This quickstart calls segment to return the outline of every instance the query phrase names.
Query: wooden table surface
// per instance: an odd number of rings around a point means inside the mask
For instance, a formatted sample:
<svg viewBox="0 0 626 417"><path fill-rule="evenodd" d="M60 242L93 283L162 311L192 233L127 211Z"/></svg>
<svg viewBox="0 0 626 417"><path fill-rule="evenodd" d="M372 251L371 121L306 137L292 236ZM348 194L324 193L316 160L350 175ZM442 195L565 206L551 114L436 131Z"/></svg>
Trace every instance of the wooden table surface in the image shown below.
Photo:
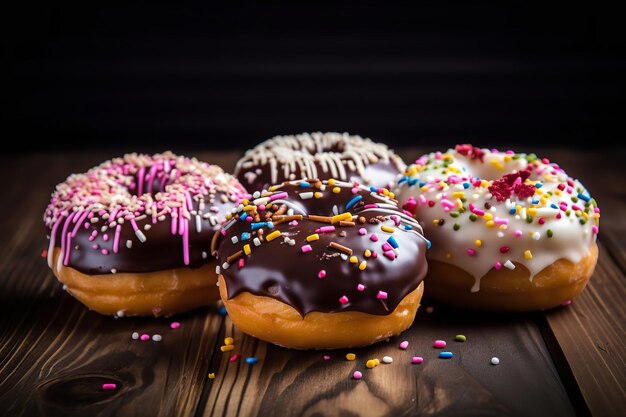
<svg viewBox="0 0 626 417"><path fill-rule="evenodd" d="M171 318L110 318L93 313L63 291L40 254L48 246L41 217L54 186L72 172L82 172L101 161L122 154L114 151L1 156L0 175L6 180L0 214L0 410L1 415L152 416L427 416L587 416L626 416L625 288L626 244L626 183L617 168L624 165L626 149L582 150L544 148L535 152L558 163L571 175L582 180L601 207L600 254L598 265L587 289L569 306L542 313L519 315L479 314L455 310L424 299L413 326L399 337L366 348L352 349L358 360L345 361L347 350L325 351L294 351L274 346L240 333L216 305ZM195 153L198 157L231 170L240 152ZM445 339L455 356L449 360L438 359L432 344L435 339ZM133 332L163 335L162 342L141 342L130 339ZM365 360L391 355L394 363L367 370ZM235 351L223 353L219 349L227 335L235 338ZM409 162L426 149L403 149L398 151ZM424 357L424 363L412 366L410 359L417 354ZM117 383L117 390L102 391L102 383ZM365 374L360 382L350 378L355 369ZM465 344L453 341L456 333L468 336ZM410 341L406 352L397 347L401 339ZM246 364L245 357L257 357L257 364ZM174 319L182 324L176 331L169 326ZM501 360L497 367L489 363L494 355ZM234 352L242 356L232 363L229 359Z"/></svg>

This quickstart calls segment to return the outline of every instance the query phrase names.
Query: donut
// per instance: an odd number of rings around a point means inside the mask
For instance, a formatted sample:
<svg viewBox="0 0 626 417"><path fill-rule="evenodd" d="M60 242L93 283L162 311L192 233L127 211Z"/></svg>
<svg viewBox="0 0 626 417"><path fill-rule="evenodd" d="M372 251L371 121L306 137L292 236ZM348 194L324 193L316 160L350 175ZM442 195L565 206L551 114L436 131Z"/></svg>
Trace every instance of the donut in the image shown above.
<svg viewBox="0 0 626 417"><path fill-rule="evenodd" d="M600 211L596 202L580 182L570 177L556 164L531 154L484 149L464 144L444 152L434 152L418 158L399 179L395 189L406 212L413 214L423 227L425 234L432 243L432 249L428 251L429 271L426 280L428 296L453 306L485 310L519 312L549 309L574 298L585 287L596 265L598 253L596 238L599 228Z"/></svg>
<svg viewBox="0 0 626 417"><path fill-rule="evenodd" d="M53 273L69 293L92 310L105 315L126 316L143 315L168 316L210 303L219 299L214 272L215 262L211 256L210 243L213 235L245 191L236 179L217 166L166 152L153 155L129 154L105 162L83 173L70 175L67 180L57 185L43 216L49 239L47 262Z"/></svg>
<svg viewBox="0 0 626 417"><path fill-rule="evenodd" d="M385 188L368 188L358 184L335 180L303 179L270 186L267 191L257 192L237 207L214 240L212 247L218 261L219 287L221 298L234 324L243 331L258 338L281 346L298 349L338 348L368 345L400 333L412 324L423 292L422 281L427 269L425 258L427 242L418 223L399 208L393 194Z"/></svg>
<svg viewBox="0 0 626 417"><path fill-rule="evenodd" d="M249 192L265 189L270 185L305 178L334 179L350 182L355 182L376 187L390 187L407 166L402 159L385 145L373 142L371 139L347 134L317 132L309 134L305 133L293 136L277 136L261 143L249 150L245 154L236 164L235 175Z"/></svg>

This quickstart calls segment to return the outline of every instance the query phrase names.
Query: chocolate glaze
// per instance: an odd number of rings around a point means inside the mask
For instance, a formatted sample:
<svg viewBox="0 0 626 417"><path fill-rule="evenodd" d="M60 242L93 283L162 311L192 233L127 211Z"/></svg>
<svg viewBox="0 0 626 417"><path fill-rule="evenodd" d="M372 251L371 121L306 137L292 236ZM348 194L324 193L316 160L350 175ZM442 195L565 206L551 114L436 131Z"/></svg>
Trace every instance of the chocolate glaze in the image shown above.
<svg viewBox="0 0 626 417"><path fill-rule="evenodd" d="M108 161L84 174L71 175L66 182L58 185L44 217L51 240L51 247L64 248L69 231L77 231L71 238L65 265L87 274L109 274L119 272L149 272L184 267L195 268L213 260L210 249L210 241L224 220L224 216L234 208L236 200L246 192L237 181L219 168L191 159L168 153L153 156L139 155L126 155L122 158ZM147 211L148 205L137 204L136 197L149 195L162 205L183 201L185 215L176 219L177 226L174 234L172 230L173 215L169 212L154 218ZM130 220L131 216L145 239L140 239ZM114 250L115 234L119 224L118 250ZM188 260L184 255L184 238L188 238ZM78 226L75 220L88 211L90 218L84 217ZM113 211L117 213L115 223L111 225ZM150 174L150 170L155 163L159 166ZM189 204L184 198L186 192L190 197ZM73 211L78 213L71 218L67 215ZM64 228L66 232L64 243L62 237ZM181 233L181 224L186 231ZM132 205L135 211L127 209ZM119 203L109 203L114 199ZM111 181L117 184L110 187ZM98 220L92 222L91 217Z"/></svg>
<svg viewBox="0 0 626 417"><path fill-rule="evenodd" d="M279 223L274 219L274 228L262 227L263 236L280 230L281 236L271 241L263 241L260 246L255 246L253 240L257 235L251 229L251 223L238 219L240 212L224 226L224 233L215 239L214 246L230 299L243 292L270 297L291 305L303 315L313 311L324 312L359 311L377 315L389 315L404 297L417 288L427 271L425 255L427 242L421 234L421 227L411 218L398 209L395 201L381 196L364 187L355 188L356 194L352 193L353 185L336 182L334 186L327 185L322 198L301 199L298 194L319 190L314 186L302 187L293 182L287 183L273 193L288 192L288 197L278 199L268 206L257 219L264 221L267 213L273 213L283 205L293 209L294 214L333 216L333 206L337 206L337 213L352 212L355 225L343 227L336 223L334 232L318 234L319 240L307 242L306 237L316 233L316 229L332 224L309 220L305 217L295 225L290 222ZM399 248L394 261L383 255L382 246L390 236L394 237ZM228 257L244 248L245 243L251 246L251 255L243 256L244 267L240 268L238 259L231 261L232 265L224 265ZM332 241L351 249L359 262L351 263L349 259L342 259L342 252L329 246ZM346 211L345 205L358 194L363 199ZM387 207L363 209L366 204L391 205ZM387 233L380 229L382 225L393 227L395 233ZM377 257L364 257L365 250L376 251ZM382 300L377 297L379 291L387 292L387 298ZM302 246L311 245L312 251L303 254ZM401 225L395 225L390 215L398 216ZM362 260L368 262L364 271L358 268ZM317 277L321 269L327 271L324 278ZM373 232L379 239L376 243L369 238ZM342 304L339 300L345 295L350 302ZM250 238L242 241L243 232L250 233ZM359 284L366 286L362 292L356 288ZM338 186L341 191L337 194L331 190ZM361 227L367 231L363 236L359 232ZM238 239L236 244L231 241L235 235ZM363 217L366 223L361 223L358 217ZM405 224L413 229L405 231Z"/></svg>
<svg viewBox="0 0 626 417"><path fill-rule="evenodd" d="M240 182L250 191L266 189L270 185L298 179L313 175L320 179L328 179L332 178L379 187L388 187L394 183L399 174L403 172L405 165L401 158L385 146L360 137L334 133L314 133L294 136L279 136L261 143L246 153L237 163L235 174ZM335 174L329 164L337 165ZM315 174L311 169L310 165L315 165ZM272 169L275 169L275 178L272 178ZM343 166L339 169L338 162Z"/></svg>

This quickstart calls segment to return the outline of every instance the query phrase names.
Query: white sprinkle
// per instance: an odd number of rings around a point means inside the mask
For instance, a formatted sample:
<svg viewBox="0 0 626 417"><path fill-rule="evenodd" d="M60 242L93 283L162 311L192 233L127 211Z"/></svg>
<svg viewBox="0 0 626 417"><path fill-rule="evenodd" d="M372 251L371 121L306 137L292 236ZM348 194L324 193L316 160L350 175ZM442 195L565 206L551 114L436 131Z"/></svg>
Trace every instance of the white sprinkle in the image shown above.
<svg viewBox="0 0 626 417"><path fill-rule="evenodd" d="M313 198L314 193L312 192L307 192L303 193L300 193L299 195L301 199L309 199Z"/></svg>
<svg viewBox="0 0 626 417"><path fill-rule="evenodd" d="M158 334L154 334L152 337L152 340L156 342L160 342L162 340L162 336Z"/></svg>
<svg viewBox="0 0 626 417"><path fill-rule="evenodd" d="M165 215L161 215L157 217L158 221L162 221L161 222L166 220L166 216Z"/></svg>
<svg viewBox="0 0 626 417"><path fill-rule="evenodd" d="M126 246L128 249L132 248L132 242L131 240L127 240L126 242Z"/></svg>
<svg viewBox="0 0 626 417"><path fill-rule="evenodd" d="M205 259L209 256L208 255L206 251L202 251L201 255L203 259Z"/></svg>
<svg viewBox="0 0 626 417"><path fill-rule="evenodd" d="M499 358L495 357L491 358L491 361L490 361L492 365L498 365L500 363Z"/></svg>
<svg viewBox="0 0 626 417"><path fill-rule="evenodd" d="M258 191L257 191L253 193L253 198L256 199L260 197L261 193Z"/></svg>
<svg viewBox="0 0 626 417"><path fill-rule="evenodd" d="M131 336L132 339L135 340L139 339L139 335L138 332L133 332Z"/></svg>
<svg viewBox="0 0 626 417"><path fill-rule="evenodd" d="M348 259L348 255L343 253L341 253L340 256L343 260L347 260Z"/></svg>
<svg viewBox="0 0 626 417"><path fill-rule="evenodd" d="M383 362L389 364L393 362L393 358L389 356L384 356L382 359Z"/></svg>
<svg viewBox="0 0 626 417"><path fill-rule="evenodd" d="M144 226L144 230L146 230L146 231L151 229L152 226L149 224L145 224Z"/></svg>
<svg viewBox="0 0 626 417"><path fill-rule="evenodd" d="M135 231L135 233L137 237L140 241L142 243L143 243L147 240L145 236L142 231L138 229L138 230Z"/></svg>
<svg viewBox="0 0 626 417"><path fill-rule="evenodd" d="M110 271L112 274L116 274L117 272L118 271L114 268L113 267Z"/></svg>
<svg viewBox="0 0 626 417"><path fill-rule="evenodd" d="M504 235L504 232L500 231L497 232L497 237L500 238L504 237L505 233Z"/></svg>
<svg viewBox="0 0 626 417"><path fill-rule="evenodd" d="M515 269L515 265L509 260L508 260L504 263L504 267L509 268L507 269L513 270Z"/></svg>
<svg viewBox="0 0 626 417"><path fill-rule="evenodd" d="M124 317L125 313L124 315L124 310L119 310L116 312L116 316L119 317Z"/></svg>
<svg viewBox="0 0 626 417"><path fill-rule="evenodd" d="M228 269L230 265L226 262L225 261L222 265L222 269L226 270Z"/></svg>
<svg viewBox="0 0 626 417"><path fill-rule="evenodd" d="M221 268L218 264L215 269L216 274L219 275L221 271Z"/></svg>
<svg viewBox="0 0 626 417"><path fill-rule="evenodd" d="M238 242L238 238L237 236L233 236L231 239L232 243L235 244Z"/></svg>
<svg viewBox="0 0 626 417"><path fill-rule="evenodd" d="M107 229L108 231L108 227L106 226L102 226L100 230L102 231L100 232L106 232Z"/></svg>
<svg viewBox="0 0 626 417"><path fill-rule="evenodd" d="M99 220L99 218L95 217L94 217L90 219L90 221L93 225L93 223L97 223Z"/></svg>
<svg viewBox="0 0 626 417"><path fill-rule="evenodd" d="M287 215L292 216L290 215L294 215L294 211L291 207L289 210L288 208Z"/></svg>
<svg viewBox="0 0 626 417"><path fill-rule="evenodd" d="M196 215L195 217L196 229L197 233L201 233L202 228L201 227L201 219L200 215Z"/></svg>
<svg viewBox="0 0 626 417"><path fill-rule="evenodd" d="M534 232L532 236L533 239L535 240L539 240L541 236L539 232Z"/></svg>
<svg viewBox="0 0 626 417"><path fill-rule="evenodd" d="M261 244L261 242L259 238L257 237L253 239L253 244L256 246L260 246Z"/></svg>

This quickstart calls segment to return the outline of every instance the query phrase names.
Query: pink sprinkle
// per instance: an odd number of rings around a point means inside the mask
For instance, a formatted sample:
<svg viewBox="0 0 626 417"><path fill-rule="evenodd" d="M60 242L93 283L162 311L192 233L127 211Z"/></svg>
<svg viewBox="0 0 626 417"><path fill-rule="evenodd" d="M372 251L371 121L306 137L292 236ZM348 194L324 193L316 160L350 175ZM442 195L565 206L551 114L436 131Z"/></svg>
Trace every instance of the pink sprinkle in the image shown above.
<svg viewBox="0 0 626 417"><path fill-rule="evenodd" d="M329 355L325 355L323 356L324 360L329 360L330 358L330 356Z"/></svg>
<svg viewBox="0 0 626 417"><path fill-rule="evenodd" d="M562 301L561 306L568 306L572 304L572 300L567 300L563 302Z"/></svg>
<svg viewBox="0 0 626 417"><path fill-rule="evenodd" d="M304 253L307 253L312 251L312 247L311 246L307 244L308 245L305 245L301 247L301 251Z"/></svg>
<svg viewBox="0 0 626 417"><path fill-rule="evenodd" d="M423 362L423 358L419 356L413 356L411 362L414 364L419 364Z"/></svg>
<svg viewBox="0 0 626 417"><path fill-rule="evenodd" d="M325 270L323 269L321 270L320 270L318 274L318 278L322 279L322 278L326 277L327 274Z"/></svg>
<svg viewBox="0 0 626 417"><path fill-rule="evenodd" d="M594 225L593 227L592 225L592 232L597 235L599 232L599 231L598 227Z"/></svg>
<svg viewBox="0 0 626 417"><path fill-rule="evenodd" d="M446 347L446 342L443 340L435 340L433 347L438 348L442 348Z"/></svg>
<svg viewBox="0 0 626 417"><path fill-rule="evenodd" d="M408 348L409 342L405 340L400 343L399 348L404 350Z"/></svg>
<svg viewBox="0 0 626 417"><path fill-rule="evenodd" d="M243 268L245 264L244 258L243 257L239 259L238 264L239 268Z"/></svg>
<svg viewBox="0 0 626 417"><path fill-rule="evenodd" d="M232 355L229 359L230 362L235 362L240 356L241 355L237 353L237 354Z"/></svg>
<svg viewBox="0 0 626 417"><path fill-rule="evenodd" d="M281 193L277 193L270 196L270 201L273 201L279 199L288 197L288 194L285 192L279 192Z"/></svg>
<svg viewBox="0 0 626 417"><path fill-rule="evenodd" d="M377 298L378 299L387 299L388 295L387 292L382 291L378 291Z"/></svg>
<svg viewBox="0 0 626 417"><path fill-rule="evenodd" d="M246 216L246 220L248 223L252 223L253 221L253 216L248 216L247 218Z"/></svg>
<svg viewBox="0 0 626 417"><path fill-rule="evenodd" d="M475 256L476 252L473 248L468 248L467 250L467 254L470 256Z"/></svg>
<svg viewBox="0 0 626 417"><path fill-rule="evenodd" d="M362 373L359 371L354 371L353 376L354 379L356 380L360 380L362 377Z"/></svg>
<svg viewBox="0 0 626 417"><path fill-rule="evenodd" d="M441 205L445 208L443 209L449 209L445 211L448 211L456 206L455 205L453 202L452 202L446 199L442 199L441 201Z"/></svg>
<svg viewBox="0 0 626 417"><path fill-rule="evenodd" d="M99 245L98 244L94 244L93 243L92 248L97 250L99 247Z"/></svg>
<svg viewBox="0 0 626 417"><path fill-rule="evenodd" d="M341 298L340 296L339 302L343 305L347 304L349 301L348 297L344 295Z"/></svg>
<svg viewBox="0 0 626 417"><path fill-rule="evenodd" d="M264 211L266 208L266 206L262 204L257 207L258 211Z"/></svg>
<svg viewBox="0 0 626 417"><path fill-rule="evenodd" d="M378 205L376 204L367 204L365 205L364 205L363 209L367 209L378 208Z"/></svg>
<svg viewBox="0 0 626 417"><path fill-rule="evenodd" d="M221 229L220 232L223 236L226 236L226 231L225 229Z"/></svg>
<svg viewBox="0 0 626 417"><path fill-rule="evenodd" d="M351 190L352 194L357 194L358 192L358 188L354 187L356 188L352 188Z"/></svg>
<svg viewBox="0 0 626 417"><path fill-rule="evenodd" d="M363 284L358 284L357 286L357 290L360 291L364 291L365 287Z"/></svg>
<svg viewBox="0 0 626 417"><path fill-rule="evenodd" d="M382 246L383 252L387 251L391 251L393 250L392 246L388 243L384 243Z"/></svg>
<svg viewBox="0 0 626 417"><path fill-rule="evenodd" d="M503 218L499 218L497 217L494 219L494 223L500 225L508 225L508 219Z"/></svg>
<svg viewBox="0 0 626 417"><path fill-rule="evenodd" d="M371 251L371 257L373 258L377 258L378 255L377 252L373 251Z"/></svg>
<svg viewBox="0 0 626 417"><path fill-rule="evenodd" d="M359 232L360 235L365 235L367 232L365 228L360 228L358 232Z"/></svg>
<svg viewBox="0 0 626 417"><path fill-rule="evenodd" d="M317 233L326 233L333 232L336 230L335 226L324 226L317 229L316 230Z"/></svg>
<svg viewBox="0 0 626 417"><path fill-rule="evenodd" d="M297 220L294 220L290 222L289 225L293 226L297 226L299 224Z"/></svg>
<svg viewBox="0 0 626 417"><path fill-rule="evenodd" d="M378 240L378 236L374 233L373 232L370 236L370 240L374 242L377 242Z"/></svg>
<svg viewBox="0 0 626 417"><path fill-rule="evenodd" d="M395 253L393 250L389 250L384 252L384 256L391 260L394 260L396 258Z"/></svg>
<svg viewBox="0 0 626 417"><path fill-rule="evenodd" d="M104 255L107 255L108 254L108 250L106 249L102 249L101 253Z"/></svg>
<svg viewBox="0 0 626 417"><path fill-rule="evenodd" d="M179 322L172 322L170 325L171 329L176 329L180 327L181 325L181 323Z"/></svg>
<svg viewBox="0 0 626 417"><path fill-rule="evenodd" d="M102 237L105 242L109 240L109 238L108 234L104 233Z"/></svg>
<svg viewBox="0 0 626 417"><path fill-rule="evenodd" d="M103 384L102 385L102 390L115 390L117 387L118 386L114 383L105 383Z"/></svg>
<svg viewBox="0 0 626 417"><path fill-rule="evenodd" d="M145 341L149 340L150 338L151 337L147 334L143 334L140 336L140 340Z"/></svg>
<svg viewBox="0 0 626 417"><path fill-rule="evenodd" d="M521 237L522 235L522 231L520 230L516 230L514 233L516 237Z"/></svg>
<svg viewBox="0 0 626 417"><path fill-rule="evenodd" d="M497 261L494 266L496 270L500 270L502 268L502 264L498 261Z"/></svg>

